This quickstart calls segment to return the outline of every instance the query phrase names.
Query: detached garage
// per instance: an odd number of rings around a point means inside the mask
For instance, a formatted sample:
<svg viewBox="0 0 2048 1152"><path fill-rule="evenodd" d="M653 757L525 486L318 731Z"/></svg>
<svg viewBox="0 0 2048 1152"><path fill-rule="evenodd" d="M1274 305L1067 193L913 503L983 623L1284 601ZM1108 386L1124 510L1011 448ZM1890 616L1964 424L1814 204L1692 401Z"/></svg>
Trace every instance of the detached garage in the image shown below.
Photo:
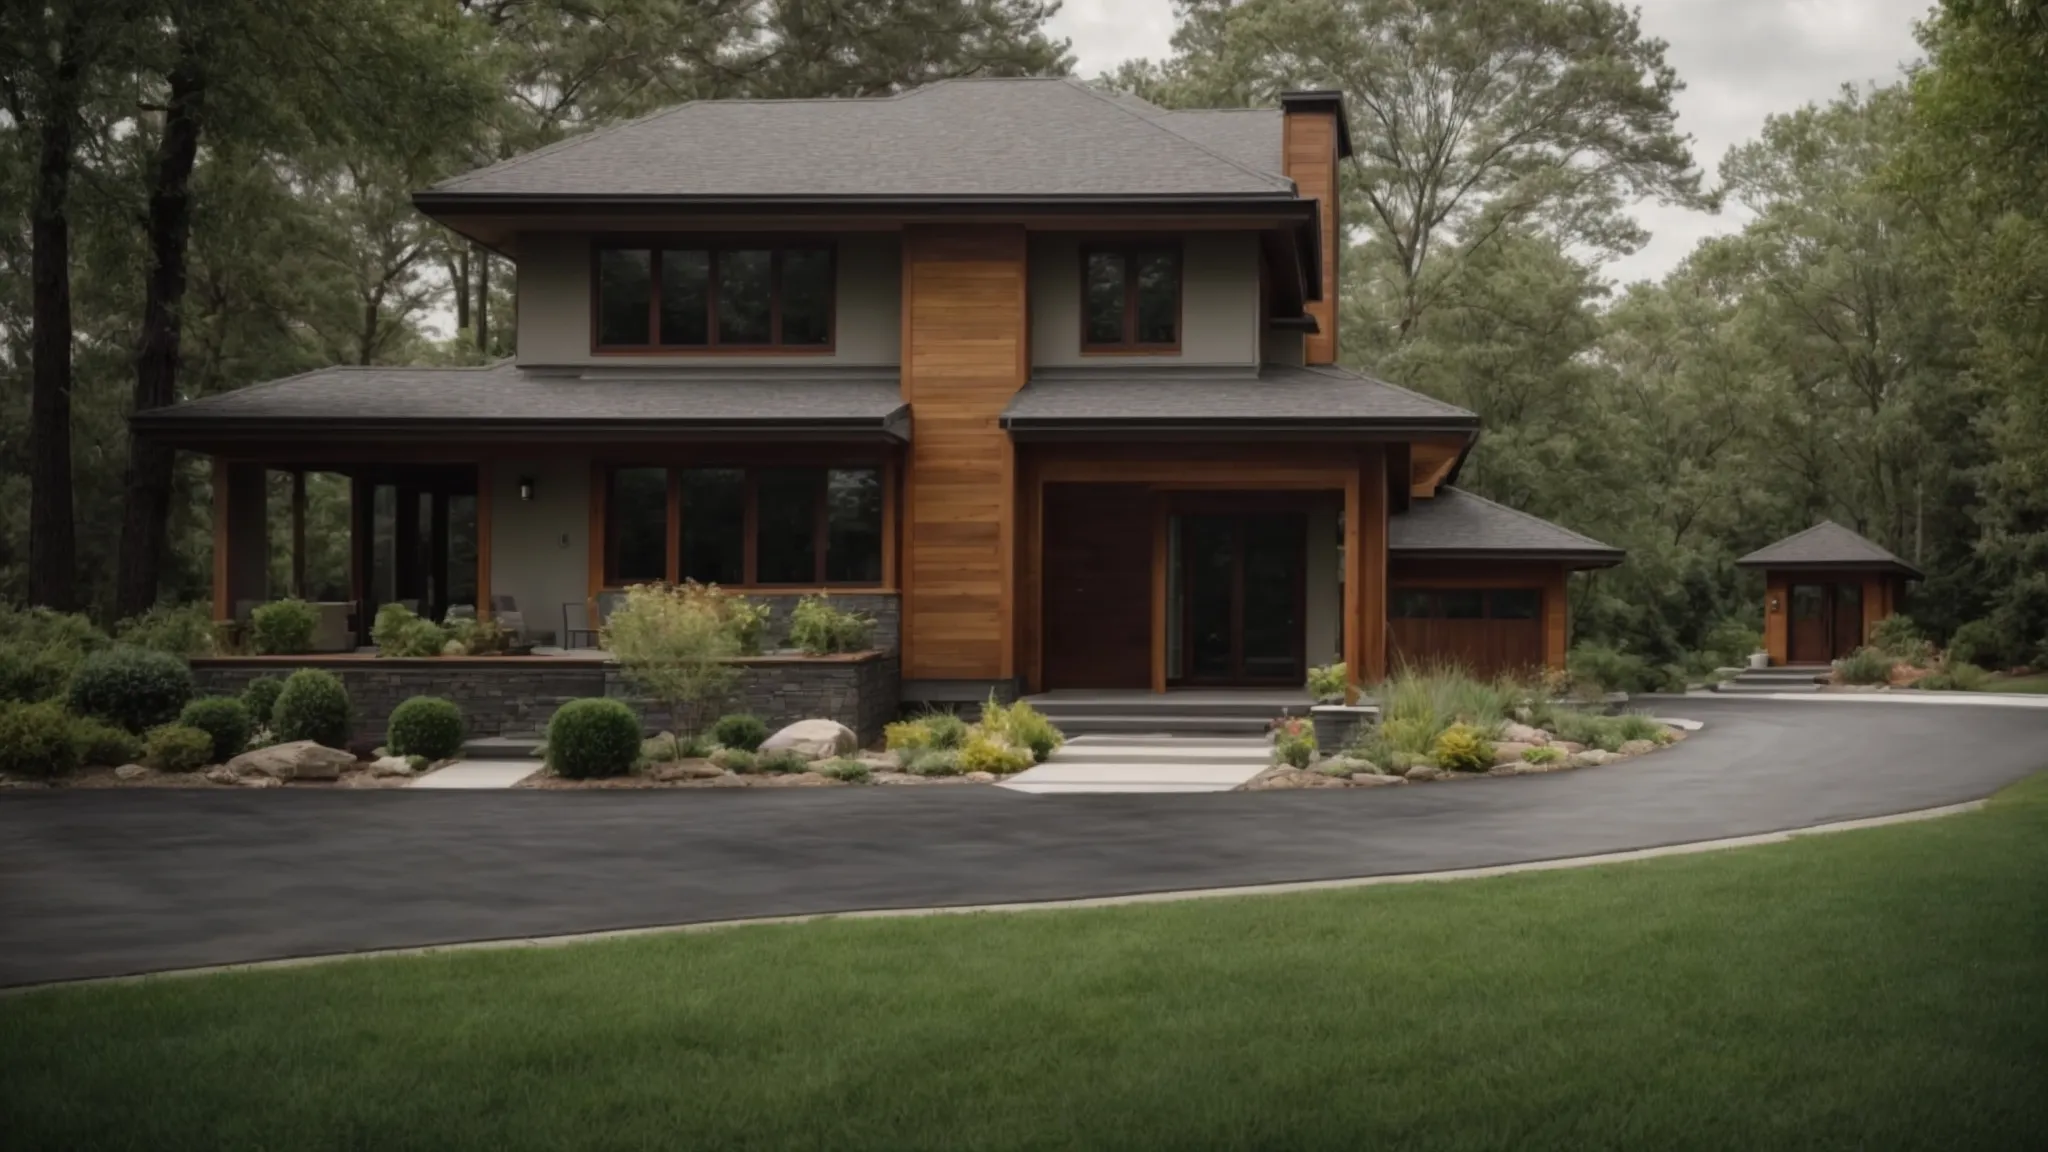
<svg viewBox="0 0 2048 1152"><path fill-rule="evenodd" d="M1564 666L1569 640L1566 577L1574 570L1610 567L1621 562L1624 553L1572 531L1451 487L1440 487L1432 497L1417 497L1389 522L1389 664L1457 664L1482 677Z"/></svg>

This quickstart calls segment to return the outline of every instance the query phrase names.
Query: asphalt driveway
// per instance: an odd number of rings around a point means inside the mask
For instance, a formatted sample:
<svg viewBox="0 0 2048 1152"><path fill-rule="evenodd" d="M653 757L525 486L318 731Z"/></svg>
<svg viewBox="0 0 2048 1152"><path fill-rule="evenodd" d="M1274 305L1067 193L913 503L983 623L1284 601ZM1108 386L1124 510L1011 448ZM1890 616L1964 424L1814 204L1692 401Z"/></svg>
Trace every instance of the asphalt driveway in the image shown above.
<svg viewBox="0 0 2048 1152"><path fill-rule="evenodd" d="M979 787L607 792L50 791L0 794L0 986L349 951L797 913L1050 899L1437 870L1547 859L1794 828L1976 799L2048 765L2048 710L1709 699L1658 704L1659 713L1703 718L1710 726L1678 747L1606 769L1397 788L1191 795L1036 796Z"/></svg>

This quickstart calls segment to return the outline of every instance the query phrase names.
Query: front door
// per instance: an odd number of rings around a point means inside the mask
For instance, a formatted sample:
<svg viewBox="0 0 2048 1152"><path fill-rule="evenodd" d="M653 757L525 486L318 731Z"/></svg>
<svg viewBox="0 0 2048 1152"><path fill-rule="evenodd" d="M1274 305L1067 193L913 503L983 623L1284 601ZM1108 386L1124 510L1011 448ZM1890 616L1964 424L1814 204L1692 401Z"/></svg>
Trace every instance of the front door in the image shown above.
<svg viewBox="0 0 2048 1152"><path fill-rule="evenodd" d="M1790 588L1789 662L1795 664L1826 663L1832 659L1832 646L1830 640L1828 586L1823 584L1795 584Z"/></svg>
<svg viewBox="0 0 2048 1152"><path fill-rule="evenodd" d="M1178 678L1187 682L1217 684L1299 684L1304 680L1306 515L1298 512L1195 513L1180 517L1177 534L1180 543L1184 642Z"/></svg>
<svg viewBox="0 0 2048 1152"><path fill-rule="evenodd" d="M1847 656L1863 645L1861 586L1851 583L1836 583L1831 586L1833 628L1831 642L1833 657L1837 659Z"/></svg>
<svg viewBox="0 0 2048 1152"><path fill-rule="evenodd" d="M1153 507L1149 490L1139 485L1057 483L1044 486L1043 672L1045 688L1150 688Z"/></svg>

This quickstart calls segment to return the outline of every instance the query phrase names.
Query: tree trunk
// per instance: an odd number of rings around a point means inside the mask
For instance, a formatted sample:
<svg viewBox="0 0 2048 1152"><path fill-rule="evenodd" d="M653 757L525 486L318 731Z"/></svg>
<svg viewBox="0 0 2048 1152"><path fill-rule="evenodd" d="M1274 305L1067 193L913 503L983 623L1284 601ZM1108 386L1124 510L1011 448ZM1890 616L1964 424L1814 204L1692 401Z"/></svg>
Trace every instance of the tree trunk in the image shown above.
<svg viewBox="0 0 2048 1152"><path fill-rule="evenodd" d="M197 58L197 45L181 35L178 60L168 77L170 94L156 154L148 212L149 269L138 351L133 410L138 412L174 403L182 333L180 310L186 286L190 218L189 185L199 144L201 102L205 86ZM159 442L131 439L117 581L116 618L146 612L156 601L165 551L174 462L173 450Z"/></svg>
<svg viewBox="0 0 2048 1152"><path fill-rule="evenodd" d="M68 611L78 605L71 450L72 324L69 264L68 193L72 169L82 65L82 6L74 6L66 20L39 136L38 177L32 204L32 369L30 467L29 601Z"/></svg>
<svg viewBox="0 0 2048 1152"><path fill-rule="evenodd" d="M456 312L457 332L468 330L470 325L471 302L470 295L470 260L467 248L458 248L448 263Z"/></svg>
<svg viewBox="0 0 2048 1152"><path fill-rule="evenodd" d="M475 333L477 349L488 359L490 353L489 330L490 263L488 254L480 248L476 250L474 266L476 284Z"/></svg>

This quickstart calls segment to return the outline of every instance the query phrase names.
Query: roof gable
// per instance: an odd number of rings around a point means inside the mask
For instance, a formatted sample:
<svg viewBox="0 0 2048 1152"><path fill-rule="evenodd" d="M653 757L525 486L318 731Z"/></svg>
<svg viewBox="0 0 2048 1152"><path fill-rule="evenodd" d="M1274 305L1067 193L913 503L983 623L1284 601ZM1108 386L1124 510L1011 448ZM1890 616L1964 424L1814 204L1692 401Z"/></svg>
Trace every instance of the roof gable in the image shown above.
<svg viewBox="0 0 2048 1152"><path fill-rule="evenodd" d="M1268 159L1268 149L1253 137L1271 125L1270 160L1279 156L1279 113L1230 126L1215 114L1168 113L1134 97L1106 94L1069 78L949 80L890 97L775 101L698 101L577 137L437 184L426 196L899 199L904 198L972 198L1207 197L1294 198L1294 185L1271 167L1244 162Z"/></svg>
<svg viewBox="0 0 2048 1152"><path fill-rule="evenodd" d="M1433 498L1413 501L1408 510L1389 518L1389 552L1397 556L1455 558L1490 555L1560 560L1577 567L1605 566L1620 563L1625 553L1572 530L1510 508L1458 488L1444 486Z"/></svg>
<svg viewBox="0 0 2048 1152"><path fill-rule="evenodd" d="M1872 541L1830 519L1752 552L1736 561L1737 566L1755 568L1829 568L1897 571L1918 578L1921 574L1918 569Z"/></svg>

